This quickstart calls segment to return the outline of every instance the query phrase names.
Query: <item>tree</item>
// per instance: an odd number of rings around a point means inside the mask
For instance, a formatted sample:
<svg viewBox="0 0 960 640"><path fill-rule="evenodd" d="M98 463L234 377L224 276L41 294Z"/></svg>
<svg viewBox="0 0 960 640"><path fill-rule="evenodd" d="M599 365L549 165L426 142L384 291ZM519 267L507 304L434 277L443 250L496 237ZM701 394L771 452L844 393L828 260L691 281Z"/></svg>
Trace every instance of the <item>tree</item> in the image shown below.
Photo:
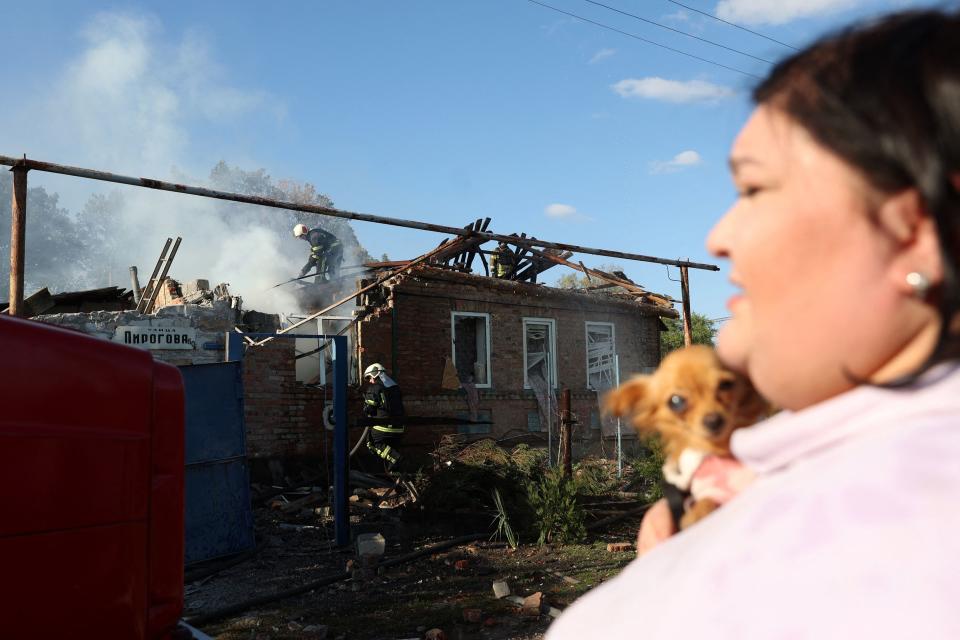
<svg viewBox="0 0 960 640"><path fill-rule="evenodd" d="M555 284L556 288L567 289L584 289L596 285L603 284L606 282L595 279L591 280L583 273L579 271L573 271L564 274L559 277ZM623 271L625 267L615 264L605 264L595 269L608 273L612 273L616 271ZM610 293L620 292L625 291L620 287L609 287L601 290Z"/></svg>
<svg viewBox="0 0 960 640"><path fill-rule="evenodd" d="M53 291L64 291L76 286L84 280L86 268L83 259L89 245L78 231L75 221L67 210L59 206L59 196L54 193L49 193L42 187L29 187L27 194L26 238L24 276L24 293L27 297L41 287L48 287ZM5 171L0 173L0 258L0 301L9 298L9 272L10 226L12 183L11 174Z"/></svg>
<svg viewBox="0 0 960 640"><path fill-rule="evenodd" d="M683 324L682 319L672 319L664 318L663 320L668 329L660 333L661 356L684 346ZM691 315L691 326L692 340L694 344L703 344L712 346L716 332L711 321L705 315L694 312Z"/></svg>

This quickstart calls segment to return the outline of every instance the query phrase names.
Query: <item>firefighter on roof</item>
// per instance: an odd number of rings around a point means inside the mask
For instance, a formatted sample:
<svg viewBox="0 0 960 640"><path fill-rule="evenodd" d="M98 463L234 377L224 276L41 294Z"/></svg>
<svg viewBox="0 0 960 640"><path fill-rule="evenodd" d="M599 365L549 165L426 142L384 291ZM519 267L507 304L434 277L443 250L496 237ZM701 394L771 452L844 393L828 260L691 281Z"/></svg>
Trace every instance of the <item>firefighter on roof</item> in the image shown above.
<svg viewBox="0 0 960 640"><path fill-rule="evenodd" d="M372 426L367 444L368 449L383 460L388 470L394 467L401 458L401 454L396 448L402 441L405 426L404 419L405 415L400 387L393 379L389 377L381 364L373 363L364 370L364 379L369 384L364 393L364 412L366 416L376 419L383 419L381 423Z"/></svg>
<svg viewBox="0 0 960 640"><path fill-rule="evenodd" d="M508 246L505 241L499 241L497 248L491 253L490 266L492 276L499 278L505 278L512 274L516 264L516 255Z"/></svg>
<svg viewBox="0 0 960 640"><path fill-rule="evenodd" d="M337 275L342 261L343 248L336 236L320 228L309 229L303 224L297 224L293 230L294 237L306 240L310 245L310 256L305 266L301 269L300 276L302 277L308 274L312 268L316 268L316 274L315 283L334 279Z"/></svg>

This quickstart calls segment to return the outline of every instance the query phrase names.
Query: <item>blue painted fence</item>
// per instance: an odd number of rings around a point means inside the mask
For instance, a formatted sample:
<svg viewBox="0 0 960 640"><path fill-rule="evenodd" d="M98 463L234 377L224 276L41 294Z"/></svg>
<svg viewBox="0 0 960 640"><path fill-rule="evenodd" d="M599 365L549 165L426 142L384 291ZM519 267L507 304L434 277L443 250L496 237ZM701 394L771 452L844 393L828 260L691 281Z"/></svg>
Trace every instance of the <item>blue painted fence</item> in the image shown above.
<svg viewBox="0 0 960 640"><path fill-rule="evenodd" d="M186 537L185 562L189 564L249 550L255 546L248 468L245 447L245 425L243 415L243 391L240 362L181 366L185 387L186 421L185 533Z"/></svg>

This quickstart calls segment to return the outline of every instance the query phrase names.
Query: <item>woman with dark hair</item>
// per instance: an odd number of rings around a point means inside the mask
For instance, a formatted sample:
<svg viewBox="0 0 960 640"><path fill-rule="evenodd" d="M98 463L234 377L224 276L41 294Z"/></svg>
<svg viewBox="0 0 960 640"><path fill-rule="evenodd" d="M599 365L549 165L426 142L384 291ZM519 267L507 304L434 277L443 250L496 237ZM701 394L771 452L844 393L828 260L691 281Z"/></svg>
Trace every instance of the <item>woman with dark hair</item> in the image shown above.
<svg viewBox="0 0 960 640"><path fill-rule="evenodd" d="M827 38L779 64L753 94L758 106L734 143L730 163L739 197L707 238L711 253L731 260L731 280L740 290L728 303L732 317L718 335L717 351L728 365L749 374L758 389L785 411L758 425L734 433L733 452L757 477L731 503L673 537L668 509L659 502L645 516L638 543L643 556L614 580L584 596L550 628L548 639L630 637L655 638L960 638L960 368L958 362L960 199L960 16L933 11L898 14Z"/></svg>

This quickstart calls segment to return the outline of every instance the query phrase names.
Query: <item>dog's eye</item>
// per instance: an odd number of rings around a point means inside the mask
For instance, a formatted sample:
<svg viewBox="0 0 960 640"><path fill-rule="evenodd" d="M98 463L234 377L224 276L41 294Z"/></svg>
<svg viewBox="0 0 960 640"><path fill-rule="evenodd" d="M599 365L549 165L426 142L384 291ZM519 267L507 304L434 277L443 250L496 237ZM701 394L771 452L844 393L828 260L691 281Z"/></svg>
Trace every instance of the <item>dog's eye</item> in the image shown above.
<svg viewBox="0 0 960 640"><path fill-rule="evenodd" d="M667 404L669 408L673 411L678 413L682 412L686 409L687 405L687 401L684 397L677 394L672 394L668 400Z"/></svg>
<svg viewBox="0 0 960 640"><path fill-rule="evenodd" d="M735 385L734 381L730 379L721 380L718 385L718 391L729 391L733 389Z"/></svg>

